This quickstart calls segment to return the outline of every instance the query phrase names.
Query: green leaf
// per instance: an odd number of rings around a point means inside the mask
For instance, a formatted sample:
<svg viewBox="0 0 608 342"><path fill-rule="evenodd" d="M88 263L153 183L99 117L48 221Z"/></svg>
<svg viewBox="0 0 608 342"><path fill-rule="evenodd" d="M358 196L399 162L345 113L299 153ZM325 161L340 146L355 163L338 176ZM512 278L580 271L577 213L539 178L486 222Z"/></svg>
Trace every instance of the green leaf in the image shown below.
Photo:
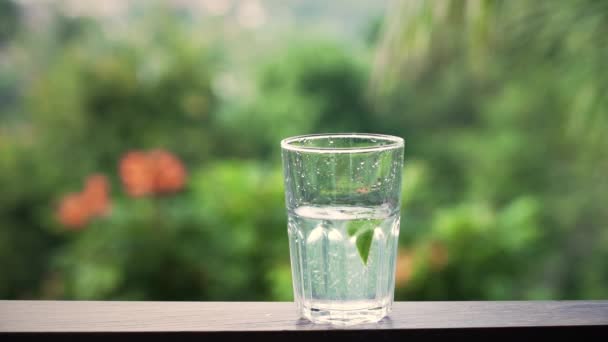
<svg viewBox="0 0 608 342"><path fill-rule="evenodd" d="M367 265L367 261L369 256L374 229L381 224L382 220L376 219L372 220L356 220L350 221L347 225L346 230L349 237L356 236L356 245L360 256L364 264Z"/></svg>
<svg viewBox="0 0 608 342"><path fill-rule="evenodd" d="M364 264L367 265L367 263L372 242L374 230L373 228L369 229L366 229L358 234L356 238L356 245L360 256Z"/></svg>
<svg viewBox="0 0 608 342"><path fill-rule="evenodd" d="M377 219L375 220L355 220L348 222L346 229L348 236L351 237L367 229L373 229L379 225L382 221Z"/></svg>
<svg viewBox="0 0 608 342"><path fill-rule="evenodd" d="M346 230L349 237L355 236L357 232L361 229L362 223L361 221L350 221L347 226Z"/></svg>

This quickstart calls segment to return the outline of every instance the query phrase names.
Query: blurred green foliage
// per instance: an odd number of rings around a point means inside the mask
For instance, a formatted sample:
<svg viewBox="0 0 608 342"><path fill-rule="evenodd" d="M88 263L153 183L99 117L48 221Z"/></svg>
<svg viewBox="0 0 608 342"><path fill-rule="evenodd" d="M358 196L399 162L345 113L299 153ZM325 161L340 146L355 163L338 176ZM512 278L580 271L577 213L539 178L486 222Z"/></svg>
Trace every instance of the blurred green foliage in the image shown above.
<svg viewBox="0 0 608 342"><path fill-rule="evenodd" d="M20 13L17 4L10 0L0 0L0 46L8 42L16 34L18 27Z"/></svg>
<svg viewBox="0 0 608 342"><path fill-rule="evenodd" d="M402 233L408 230L407 216L422 217L411 229L422 227L446 247L449 262L440 272L412 275L421 285L405 287L402 293L407 298L582 298L602 298L608 294L605 284L608 274L598 263L608 251L606 230L607 216L602 204L608 199L607 171L608 151L605 92L608 74L602 66L607 52L604 34L608 25L608 8L605 3L590 1L482 1L401 1L386 19L387 31L376 56L371 89L383 116L393 123L391 131L409 138L411 155L425 162L428 182L434 189L406 208Z"/></svg>
<svg viewBox="0 0 608 342"><path fill-rule="evenodd" d="M286 50L277 53L271 62L265 63L254 71L255 81L255 95L241 103L227 119L225 125L228 132L239 137L239 142L234 142L242 149L237 152L246 156L266 157L269 151L278 157L277 143L283 138L294 135L328 131L365 131L371 125L373 112L370 103L364 95L367 82L367 72L365 64L357 58L353 58L345 48L327 41L319 40L291 43Z"/></svg>
<svg viewBox="0 0 608 342"><path fill-rule="evenodd" d="M292 135L323 132L362 131L395 134L407 139L396 299L400 300L501 299L554 299L605 298L608 294L608 214L602 205L608 201L608 122L606 93L608 76L603 64L607 56L608 5L588 0L569 1L411 0L394 3L382 21L374 22L364 51L327 39L291 39L248 68L252 90L224 94L217 81L230 66L221 63L232 51L210 32L205 37L167 10L155 10L135 21L129 34L111 35L95 21L55 15L47 32L33 32L20 22L19 10L9 1L0 1L0 16L0 49L0 298L134 299L149 300L291 300L292 294L282 180L279 158L279 139ZM188 171L186 187L178 194L132 198L122 188L118 162L130 150L166 149L180 158ZM92 173L103 173L110 179L111 212L78 230L60 225L55 214L64 194L78 190L85 178Z"/></svg>

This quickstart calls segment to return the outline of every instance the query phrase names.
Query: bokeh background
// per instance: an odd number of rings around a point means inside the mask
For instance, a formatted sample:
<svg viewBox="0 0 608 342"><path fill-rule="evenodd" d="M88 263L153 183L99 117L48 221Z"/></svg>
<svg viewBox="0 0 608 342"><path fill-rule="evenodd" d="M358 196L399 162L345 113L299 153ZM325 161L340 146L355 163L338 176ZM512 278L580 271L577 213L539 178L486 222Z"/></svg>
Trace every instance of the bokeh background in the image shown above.
<svg viewBox="0 0 608 342"><path fill-rule="evenodd" d="M292 300L292 294L279 142L285 136L325 132L372 132L398 135L406 139L402 218L396 293L396 300L608 299L608 2L591 0L395 0L336 1L308 0L184 0L160 1L0 0L0 299L211 300Z"/></svg>

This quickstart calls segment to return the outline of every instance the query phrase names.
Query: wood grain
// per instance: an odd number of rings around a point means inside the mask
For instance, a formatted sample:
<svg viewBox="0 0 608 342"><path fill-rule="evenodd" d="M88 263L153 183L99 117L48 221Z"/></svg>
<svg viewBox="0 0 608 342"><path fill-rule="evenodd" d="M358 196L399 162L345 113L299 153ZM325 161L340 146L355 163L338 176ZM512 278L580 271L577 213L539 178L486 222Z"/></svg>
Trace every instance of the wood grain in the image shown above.
<svg viewBox="0 0 608 342"><path fill-rule="evenodd" d="M528 302L403 302L395 303L393 311L389 317L378 323L344 328L339 328L322 325L314 325L297 317L294 304L285 302L166 302L70 301L0 301L0 333L77 333L81 332L98 333L159 332L242 332L269 331L346 330L415 330L456 329L578 327L608 327L608 301L550 301Z"/></svg>

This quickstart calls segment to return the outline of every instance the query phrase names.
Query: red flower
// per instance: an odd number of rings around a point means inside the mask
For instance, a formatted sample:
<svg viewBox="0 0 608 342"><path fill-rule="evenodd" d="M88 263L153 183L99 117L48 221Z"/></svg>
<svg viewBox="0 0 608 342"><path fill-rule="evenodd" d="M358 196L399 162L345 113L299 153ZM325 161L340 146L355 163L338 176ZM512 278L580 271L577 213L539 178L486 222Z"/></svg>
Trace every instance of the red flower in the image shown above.
<svg viewBox="0 0 608 342"><path fill-rule="evenodd" d="M107 180L105 176L96 174L88 177L85 183L85 189L79 193L72 193L65 196L60 202L57 212L57 217L60 223L71 229L82 229L92 218L104 215L109 211L110 204L108 192L109 188Z"/></svg>
<svg viewBox="0 0 608 342"><path fill-rule="evenodd" d="M109 211L109 196L108 192L109 187L108 182L105 176L97 174L88 177L85 184L85 188L82 194L82 198L87 208L88 213L92 216L98 216L107 214Z"/></svg>
<svg viewBox="0 0 608 342"><path fill-rule="evenodd" d="M183 188L186 178L186 172L184 167L180 160L170 153L162 150L151 151L149 155L155 167L155 191L159 193L168 193L175 192Z"/></svg>
<svg viewBox="0 0 608 342"><path fill-rule="evenodd" d="M128 194L135 197L144 196L150 194L154 191L154 171L150 164L149 159L146 153L137 151L133 151L126 154L122 159L119 166L119 172L124 186Z"/></svg>
<svg viewBox="0 0 608 342"><path fill-rule="evenodd" d="M86 208L82 204L82 195L78 193L71 193L62 198L57 213L59 222L69 228L74 229L80 229L84 227L88 221L89 217Z"/></svg>
<svg viewBox="0 0 608 342"><path fill-rule="evenodd" d="M185 183L186 177L186 171L181 161L175 156L167 151L158 149L149 152L135 151L128 152L122 159L119 166L120 175L125 189L128 194L135 197L176 192L182 189Z"/></svg>

